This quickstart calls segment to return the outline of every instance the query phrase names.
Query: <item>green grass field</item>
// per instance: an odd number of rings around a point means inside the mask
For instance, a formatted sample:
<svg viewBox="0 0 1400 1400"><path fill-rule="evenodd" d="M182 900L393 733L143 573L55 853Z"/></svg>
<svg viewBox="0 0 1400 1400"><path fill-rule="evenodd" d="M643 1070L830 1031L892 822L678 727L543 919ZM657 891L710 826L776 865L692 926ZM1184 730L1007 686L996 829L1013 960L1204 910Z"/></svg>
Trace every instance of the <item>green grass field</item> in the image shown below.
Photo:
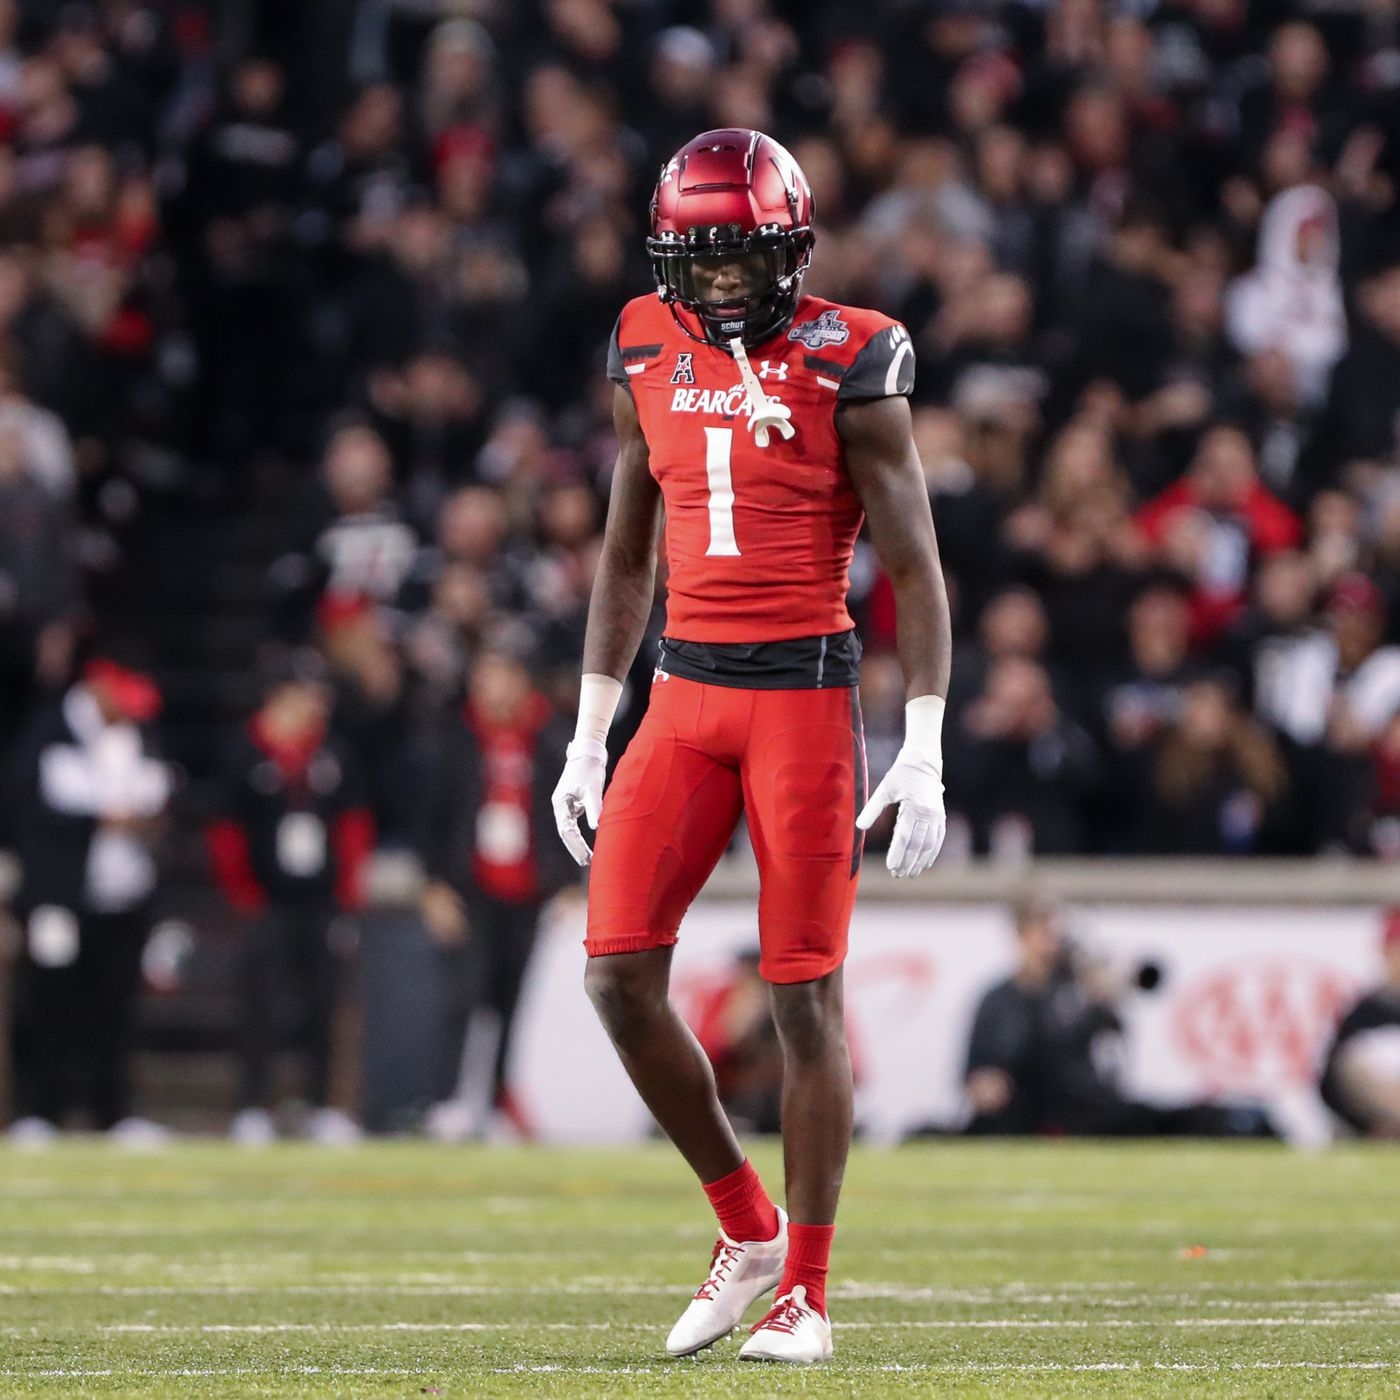
<svg viewBox="0 0 1400 1400"><path fill-rule="evenodd" d="M45 1152L0 1151L0 1395L463 1397L530 1395L1364 1396L1400 1394L1400 1158L1358 1148L1309 1157L1273 1147L940 1144L853 1156L833 1274L837 1361L809 1372L739 1365L733 1340L693 1360L672 1363L661 1348L669 1326L704 1273L712 1237L703 1200L670 1152L656 1146L617 1153L468 1149L392 1143L339 1152L291 1146L253 1153L205 1143L144 1155L76 1142ZM776 1181L776 1156L764 1146L754 1159Z"/></svg>

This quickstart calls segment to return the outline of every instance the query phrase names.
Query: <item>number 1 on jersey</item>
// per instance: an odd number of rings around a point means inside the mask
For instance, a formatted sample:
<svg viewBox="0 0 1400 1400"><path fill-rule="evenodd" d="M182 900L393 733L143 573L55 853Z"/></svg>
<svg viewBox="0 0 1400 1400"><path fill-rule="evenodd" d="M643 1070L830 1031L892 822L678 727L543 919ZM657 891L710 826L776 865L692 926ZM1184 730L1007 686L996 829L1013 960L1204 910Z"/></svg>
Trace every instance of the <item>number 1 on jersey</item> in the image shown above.
<svg viewBox="0 0 1400 1400"><path fill-rule="evenodd" d="M739 557L740 553L735 536L733 510L735 500L731 470L731 454L733 429L705 426L707 483L709 492L708 503L710 538L706 556L722 556Z"/></svg>

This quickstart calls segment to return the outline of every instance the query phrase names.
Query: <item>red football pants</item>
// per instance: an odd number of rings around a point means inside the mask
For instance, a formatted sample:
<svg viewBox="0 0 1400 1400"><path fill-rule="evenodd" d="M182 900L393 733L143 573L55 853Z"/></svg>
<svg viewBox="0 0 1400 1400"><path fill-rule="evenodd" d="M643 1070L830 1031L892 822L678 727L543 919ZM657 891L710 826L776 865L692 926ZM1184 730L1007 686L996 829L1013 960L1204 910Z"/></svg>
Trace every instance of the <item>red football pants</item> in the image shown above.
<svg viewBox="0 0 1400 1400"><path fill-rule="evenodd" d="M674 945L681 919L728 845L741 814L746 815L760 876L758 916L762 975L771 982L794 983L820 978L843 963L857 883L863 837L853 823L866 798L866 768L856 689L738 690L665 675L654 681L648 714L620 762L604 801L591 868L586 946L591 957Z"/></svg>

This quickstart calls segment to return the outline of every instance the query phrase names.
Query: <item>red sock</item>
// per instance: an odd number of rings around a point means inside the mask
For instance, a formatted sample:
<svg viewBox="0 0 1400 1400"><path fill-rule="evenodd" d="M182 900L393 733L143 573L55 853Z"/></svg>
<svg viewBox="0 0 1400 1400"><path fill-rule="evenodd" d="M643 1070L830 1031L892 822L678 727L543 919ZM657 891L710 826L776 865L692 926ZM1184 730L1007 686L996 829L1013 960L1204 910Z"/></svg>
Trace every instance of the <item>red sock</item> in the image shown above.
<svg viewBox="0 0 1400 1400"><path fill-rule="evenodd" d="M781 1298L798 1285L804 1286L808 1305L826 1316L826 1283L829 1266L829 1256L836 1226L796 1224L790 1222L788 1226L789 1246L783 1278L776 1294Z"/></svg>
<svg viewBox="0 0 1400 1400"><path fill-rule="evenodd" d="M734 1242L770 1241L777 1233L778 1221L776 1209L752 1164L746 1158L739 1168L712 1183L704 1184L703 1188L717 1216L721 1229Z"/></svg>

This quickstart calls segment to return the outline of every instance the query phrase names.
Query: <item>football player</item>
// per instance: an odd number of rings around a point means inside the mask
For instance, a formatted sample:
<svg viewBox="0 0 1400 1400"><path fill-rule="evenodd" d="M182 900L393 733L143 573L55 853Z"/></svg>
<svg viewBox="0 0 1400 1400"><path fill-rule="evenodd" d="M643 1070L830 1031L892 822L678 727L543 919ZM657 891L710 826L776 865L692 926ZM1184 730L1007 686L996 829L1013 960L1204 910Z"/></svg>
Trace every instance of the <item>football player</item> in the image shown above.
<svg viewBox="0 0 1400 1400"><path fill-rule="evenodd" d="M802 295L813 246L813 194L799 166L780 144L758 131L725 128L696 136L665 165L653 198L648 246L657 290L624 306L608 358L619 447L604 543L587 622L578 725L553 801L561 837L580 864L592 863L586 936L588 992L640 1096L700 1179L721 1226L710 1272L666 1342L676 1357L701 1350L733 1330L752 1301L777 1286L776 1302L743 1344L741 1358L793 1362L826 1361L833 1351L825 1295L828 1261L852 1121L852 1081L843 1020L842 971L865 831L888 805L899 804L887 865L896 876L915 876L932 864L944 837L941 730L951 653L949 614L924 478L911 433L912 344L905 327L878 313ZM670 961L682 917L727 846L743 813L760 871L760 955L784 1058L782 1115L787 1213L771 1201L718 1102L709 1063L667 996ZM896 595L898 649L907 684L906 738L895 762L868 800L857 686L860 646L845 601L853 546L864 519ZM647 712L603 799L607 732L649 614L662 518L669 567L667 621ZM579 828L581 817L597 830L592 852Z"/></svg>

